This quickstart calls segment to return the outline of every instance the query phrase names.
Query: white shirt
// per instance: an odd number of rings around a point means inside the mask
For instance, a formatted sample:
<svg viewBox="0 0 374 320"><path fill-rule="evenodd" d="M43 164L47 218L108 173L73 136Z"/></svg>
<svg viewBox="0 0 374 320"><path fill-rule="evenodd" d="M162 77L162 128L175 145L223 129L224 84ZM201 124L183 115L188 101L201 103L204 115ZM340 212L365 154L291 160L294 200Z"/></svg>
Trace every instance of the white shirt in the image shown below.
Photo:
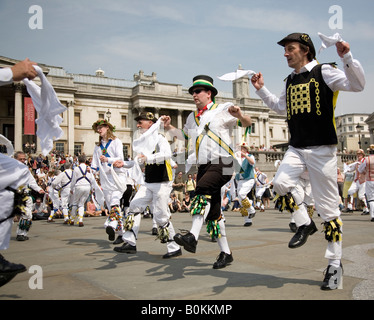
<svg viewBox="0 0 374 320"><path fill-rule="evenodd" d="M78 166L79 167L74 168L73 174L73 178L71 182L71 190L72 190L77 186L93 186L94 182L94 178L91 172L88 172L86 164L82 163ZM82 178L83 176L82 172L87 174L85 175L87 178Z"/></svg>
<svg viewBox="0 0 374 320"><path fill-rule="evenodd" d="M365 86L365 78L364 71L359 61L353 59L352 53L349 52L341 59L344 65L344 72L327 64L322 65L322 76L326 84L333 92L340 91L346 91L359 92L363 90ZM274 95L264 86L256 92L269 108L270 108L279 114L287 114L286 91L286 84L279 98ZM318 63L315 59L303 67L300 71L300 73L312 70ZM291 74L292 77L295 73L296 74L294 70Z"/></svg>
<svg viewBox="0 0 374 320"><path fill-rule="evenodd" d="M223 140L223 142L232 148L231 143L231 135L233 127L238 124L238 119L232 116L227 109L215 115L213 119L209 123L209 129ZM196 155L198 164L205 164L211 161L213 161L221 157L227 157L230 155L221 146L206 135L205 135L200 142L197 155ZM204 122L204 117L209 117L209 113L214 111L209 109L214 105L212 101L208 106L208 110L203 113L199 120L195 116L197 112L191 112L186 121L183 131L188 138L194 141L197 139L197 132L199 127L198 123ZM196 153L196 147L195 150L189 150L193 153ZM195 146L195 143L191 144Z"/></svg>
<svg viewBox="0 0 374 320"><path fill-rule="evenodd" d="M56 189L62 188L64 186L70 189L70 183L73 177L73 171L70 169L66 169L66 170L62 172L53 180L52 185L53 188ZM70 180L69 178L70 176Z"/></svg>
<svg viewBox="0 0 374 320"><path fill-rule="evenodd" d="M13 73L11 69L12 68L1 68L0 71L0 86L7 85L7 84L11 84L13 81Z"/></svg>

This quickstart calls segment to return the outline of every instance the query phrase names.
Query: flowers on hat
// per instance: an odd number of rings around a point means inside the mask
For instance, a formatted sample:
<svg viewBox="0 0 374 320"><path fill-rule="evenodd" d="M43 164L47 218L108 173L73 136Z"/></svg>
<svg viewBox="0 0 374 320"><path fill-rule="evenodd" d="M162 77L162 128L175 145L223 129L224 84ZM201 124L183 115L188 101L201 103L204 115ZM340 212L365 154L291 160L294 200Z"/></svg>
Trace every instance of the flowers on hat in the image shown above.
<svg viewBox="0 0 374 320"><path fill-rule="evenodd" d="M97 131L97 127L100 126L105 125L109 127L112 132L115 132L116 128L116 127L111 124L108 120L104 119L100 119L98 120L92 125L92 129L96 132Z"/></svg>

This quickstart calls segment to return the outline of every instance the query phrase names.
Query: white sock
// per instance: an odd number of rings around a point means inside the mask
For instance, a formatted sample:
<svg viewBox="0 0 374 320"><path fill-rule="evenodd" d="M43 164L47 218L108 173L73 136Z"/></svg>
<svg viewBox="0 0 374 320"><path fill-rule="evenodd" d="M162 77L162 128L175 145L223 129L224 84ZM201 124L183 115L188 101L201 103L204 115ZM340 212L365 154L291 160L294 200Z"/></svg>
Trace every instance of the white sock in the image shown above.
<svg viewBox="0 0 374 320"><path fill-rule="evenodd" d="M197 242L200 232L200 231L203 225L204 219L205 218L201 215L194 215L192 218L192 226L190 231L195 237L195 238Z"/></svg>
<svg viewBox="0 0 374 320"><path fill-rule="evenodd" d="M218 222L220 228L221 234L221 236L217 241L220 248L221 252L224 252L228 254L232 254L231 253L228 243L225 230L225 224L222 219Z"/></svg>
<svg viewBox="0 0 374 320"><path fill-rule="evenodd" d="M334 266L332 267L338 268L340 267L341 261L337 259L329 259L329 265Z"/></svg>

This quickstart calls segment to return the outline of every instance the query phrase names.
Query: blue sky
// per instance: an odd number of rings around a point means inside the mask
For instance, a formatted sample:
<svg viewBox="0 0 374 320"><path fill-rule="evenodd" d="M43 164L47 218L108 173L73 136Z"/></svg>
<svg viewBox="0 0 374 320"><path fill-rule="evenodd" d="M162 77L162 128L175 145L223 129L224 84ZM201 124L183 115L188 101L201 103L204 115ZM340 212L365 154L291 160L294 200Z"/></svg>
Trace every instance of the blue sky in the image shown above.
<svg viewBox="0 0 374 320"><path fill-rule="evenodd" d="M353 55L364 65L367 83L363 93L341 93L338 102L336 115L348 113L373 113L374 107L370 91L374 89L374 64L371 56L374 51L374 2L366 0L345 1L321 0L307 1L301 0L295 1L209 0L191 1L169 0L74 0L15 0L0 0L0 36L2 40L0 55L18 59L28 57L33 61L62 67L69 73L94 74L99 67L105 70L105 76L131 80L134 74L142 70L148 75L156 71L159 82L176 83L189 87L193 77L198 74L207 74L213 76L217 89L231 92L231 84L218 80L217 76L236 70L239 64L244 68L263 72L266 86L275 94L279 94L283 85L283 79L291 72L283 56L283 48L277 45L278 41L291 32L307 32L313 39L317 52L321 43L317 35L318 31L330 36L339 31L345 41L350 43ZM28 22L33 15L28 9L33 5L39 5L42 9L43 29L31 29ZM329 48L317 56L318 62L336 62L342 67L341 62L334 48ZM342 10L342 29L331 29L331 19L336 16L336 12L329 13L330 6L339 6ZM257 98L251 86L250 93L252 97Z"/></svg>

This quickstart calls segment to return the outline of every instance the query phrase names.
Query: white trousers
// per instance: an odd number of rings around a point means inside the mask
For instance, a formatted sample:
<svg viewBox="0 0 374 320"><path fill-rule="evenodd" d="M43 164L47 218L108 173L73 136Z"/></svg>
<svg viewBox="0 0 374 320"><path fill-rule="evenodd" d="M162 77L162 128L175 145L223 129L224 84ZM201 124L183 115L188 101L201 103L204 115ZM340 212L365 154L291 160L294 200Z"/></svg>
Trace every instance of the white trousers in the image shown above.
<svg viewBox="0 0 374 320"><path fill-rule="evenodd" d="M79 221L79 222L83 222L84 208L85 203L88 198L90 193L91 187L90 185L84 185L80 186L75 186L74 191L73 197L73 201L71 213L71 220L75 220L76 215L78 209Z"/></svg>
<svg viewBox="0 0 374 320"><path fill-rule="evenodd" d="M374 181L366 181L365 184L366 184L365 188L366 196L368 204L370 214L371 218L374 218Z"/></svg>
<svg viewBox="0 0 374 320"><path fill-rule="evenodd" d="M111 207L116 206L120 207L120 202L123 195L123 194L120 190L116 189L113 190L104 185L102 185L102 189L104 196L109 212L110 212L111 208ZM104 223L104 227L108 227L109 226L115 230L119 229L117 234L122 235L123 233L123 228L118 226L118 220L114 219L110 219L110 217L108 217ZM115 182L112 175L107 173L107 177L108 181L114 185L115 185ZM118 174L118 177L121 179L123 184L126 184L126 176L123 174ZM123 216L123 212L120 212L120 218L121 220Z"/></svg>
<svg viewBox="0 0 374 320"><path fill-rule="evenodd" d="M0 210L0 221L10 216L13 210L14 196L13 192L6 190L0 190L0 202L2 205L2 210ZM11 237L11 233L13 222L13 217L3 221L0 225L0 250L5 250L9 248L10 239Z"/></svg>
<svg viewBox="0 0 374 320"><path fill-rule="evenodd" d="M262 210L266 209L262 201L262 197L265 191L266 191L266 187L262 187L261 185L257 185L256 188L256 207L261 209Z"/></svg>
<svg viewBox="0 0 374 320"><path fill-rule="evenodd" d="M166 227L168 224L169 235L169 239L174 239L175 231L173 225L170 220L171 214L168 206L168 202L172 186L170 182L163 182L161 183L146 183L141 186L130 203L130 206L128 210L129 214L139 213L134 216L134 222L132 230L124 232L123 237L122 235L123 240L131 245L136 245L136 241L140 226L141 218L141 214L146 208L148 206L153 209L153 219L159 227ZM173 252L179 249L179 245L174 242L176 241L169 241L167 244L167 248L168 252Z"/></svg>
<svg viewBox="0 0 374 320"><path fill-rule="evenodd" d="M60 202L64 218L64 220L68 220L69 212L68 213L70 198L71 194L70 191L70 187L66 186L60 192L60 196L61 202Z"/></svg>
<svg viewBox="0 0 374 320"><path fill-rule="evenodd" d="M295 148L290 146L285 155L278 170L276 175L273 180L274 191L281 196L286 195L289 191L293 196L295 201L298 205L302 203L304 199L300 197L295 187L299 182L301 176L308 169L310 182L317 211L321 218L327 222L340 218L339 202L339 196L337 184L337 167L336 146L320 146L304 148ZM342 246L341 242L328 242L325 258L335 260L341 259L342 251ZM307 224L310 218L305 207L301 206L294 214L294 218L297 226Z"/></svg>
<svg viewBox="0 0 374 320"><path fill-rule="evenodd" d="M364 202L365 206L366 207L367 207L366 196L365 198L366 188L366 182L363 182L362 184L357 180L358 181L353 181L348 191L349 201L348 208L351 209L352 209L353 197L353 195L357 192L358 199L362 200Z"/></svg>
<svg viewBox="0 0 374 320"><path fill-rule="evenodd" d="M239 201L240 205L244 199L247 198L247 194L250 192L253 187L255 183L255 179L251 179L247 180L238 180L237 183L237 193ZM255 211L252 200L248 200L251 204L251 206L248 211L248 215L245 219L245 223L250 222L252 222L252 218L250 218L255 212Z"/></svg>
<svg viewBox="0 0 374 320"><path fill-rule="evenodd" d="M49 197L51 198L53 207L53 210L58 210L60 206L60 201L59 192L56 190L51 186L49 186L48 189Z"/></svg>
<svg viewBox="0 0 374 320"><path fill-rule="evenodd" d="M301 206L305 207L314 205L314 200L312 192L311 185L309 179L301 178L300 179L298 183L292 193L294 194L294 198L298 199L300 202L302 198L302 203L297 203L300 208ZM301 216L297 211L291 214L291 222L295 222L295 216ZM304 224L299 218L299 220L297 226Z"/></svg>

